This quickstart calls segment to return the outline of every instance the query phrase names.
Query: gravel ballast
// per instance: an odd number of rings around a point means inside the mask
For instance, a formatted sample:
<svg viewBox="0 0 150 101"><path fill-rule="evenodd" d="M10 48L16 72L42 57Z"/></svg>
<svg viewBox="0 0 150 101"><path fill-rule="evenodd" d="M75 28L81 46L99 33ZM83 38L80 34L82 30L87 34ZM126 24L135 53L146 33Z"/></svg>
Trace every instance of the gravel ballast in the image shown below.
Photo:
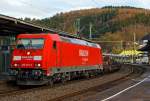
<svg viewBox="0 0 150 101"><path fill-rule="evenodd" d="M92 87L104 84L111 81L118 79L124 76L129 74L130 73L130 69L129 68L125 68L123 69L122 69L117 72L106 75L104 75L100 77L92 79L86 80L85 80L78 82L73 83L59 86L60 87L55 87L46 89L34 90L30 92L26 93L19 94L10 96L1 97L0 100L1 101L45 101L49 100L66 95L71 93L76 92Z"/></svg>

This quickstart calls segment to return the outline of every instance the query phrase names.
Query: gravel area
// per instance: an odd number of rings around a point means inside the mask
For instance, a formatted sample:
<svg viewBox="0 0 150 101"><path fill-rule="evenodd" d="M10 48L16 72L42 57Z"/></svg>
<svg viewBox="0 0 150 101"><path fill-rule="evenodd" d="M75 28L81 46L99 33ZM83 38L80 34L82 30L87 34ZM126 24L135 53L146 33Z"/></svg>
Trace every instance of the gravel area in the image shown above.
<svg viewBox="0 0 150 101"><path fill-rule="evenodd" d="M65 95L72 93L70 92L75 92L79 91L92 87L100 85L110 81L112 81L116 79L121 78L123 76L128 75L130 70L128 69L130 68L124 68L117 72L106 75L96 78L88 80L84 80L82 81L69 84L65 85L62 85L58 87L56 87L45 89L35 90L31 92L15 95L2 97L1 96L0 101L45 101L49 100Z"/></svg>

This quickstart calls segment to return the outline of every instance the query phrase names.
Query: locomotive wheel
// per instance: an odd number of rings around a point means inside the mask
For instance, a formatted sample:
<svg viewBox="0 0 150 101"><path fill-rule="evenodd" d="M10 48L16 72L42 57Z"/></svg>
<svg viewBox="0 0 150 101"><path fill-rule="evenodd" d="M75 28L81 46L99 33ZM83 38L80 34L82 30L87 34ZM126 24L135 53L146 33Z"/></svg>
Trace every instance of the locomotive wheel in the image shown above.
<svg viewBox="0 0 150 101"><path fill-rule="evenodd" d="M47 85L51 86L52 88L54 84L54 81L51 79L49 79Z"/></svg>
<svg viewBox="0 0 150 101"><path fill-rule="evenodd" d="M66 78L62 78L61 80L62 84L65 84L67 80Z"/></svg>
<svg viewBox="0 0 150 101"><path fill-rule="evenodd" d="M90 78L90 75L87 71L85 74L85 78L88 79Z"/></svg>

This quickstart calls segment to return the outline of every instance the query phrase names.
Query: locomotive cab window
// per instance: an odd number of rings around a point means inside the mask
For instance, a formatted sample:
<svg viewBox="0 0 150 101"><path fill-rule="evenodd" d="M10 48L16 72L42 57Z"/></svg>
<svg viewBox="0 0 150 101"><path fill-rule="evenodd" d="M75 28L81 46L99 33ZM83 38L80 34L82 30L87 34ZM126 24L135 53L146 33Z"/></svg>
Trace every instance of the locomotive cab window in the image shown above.
<svg viewBox="0 0 150 101"><path fill-rule="evenodd" d="M56 41L53 41L53 48L56 49L57 48Z"/></svg>
<svg viewBox="0 0 150 101"><path fill-rule="evenodd" d="M17 48L20 49L42 49L44 45L44 39L42 38L36 38L30 39L32 38L20 38L19 40L18 38L17 44Z"/></svg>

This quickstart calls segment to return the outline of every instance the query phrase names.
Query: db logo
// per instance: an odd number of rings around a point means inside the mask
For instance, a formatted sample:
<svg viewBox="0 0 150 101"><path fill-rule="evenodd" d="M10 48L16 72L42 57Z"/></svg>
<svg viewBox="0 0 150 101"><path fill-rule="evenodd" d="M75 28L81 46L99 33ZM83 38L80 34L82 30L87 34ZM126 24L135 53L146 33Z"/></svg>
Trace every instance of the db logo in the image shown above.
<svg viewBox="0 0 150 101"><path fill-rule="evenodd" d="M89 55L88 50L79 50L79 56L88 56Z"/></svg>

